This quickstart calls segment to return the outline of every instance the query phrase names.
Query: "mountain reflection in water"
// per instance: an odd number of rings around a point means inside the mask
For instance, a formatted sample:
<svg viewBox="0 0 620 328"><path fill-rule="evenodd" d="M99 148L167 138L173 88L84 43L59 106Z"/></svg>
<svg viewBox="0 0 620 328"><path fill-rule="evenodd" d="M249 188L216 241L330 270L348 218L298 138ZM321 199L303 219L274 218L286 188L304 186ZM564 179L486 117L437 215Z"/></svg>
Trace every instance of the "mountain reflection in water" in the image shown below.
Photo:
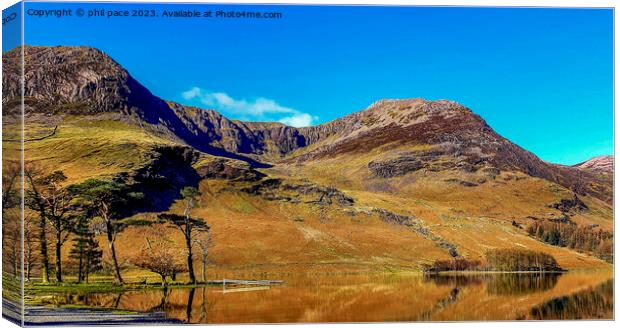
<svg viewBox="0 0 620 328"><path fill-rule="evenodd" d="M568 320L594 318L609 318L613 317L614 296L613 293L613 278L606 282L593 288L567 296L554 298L539 306L533 308L530 313L526 318L533 320Z"/></svg>
<svg viewBox="0 0 620 328"><path fill-rule="evenodd" d="M424 276L420 275L347 275L287 276L285 283L265 290L253 290L222 294L222 287L215 286L206 288L129 291L121 293L73 294L57 294L47 300L51 305L60 306L68 304L147 312L154 311L164 311L169 317L192 323L273 323L296 322L364 322L485 320L613 318L613 272L571 272L562 274L501 274L495 273L481 274Z"/></svg>

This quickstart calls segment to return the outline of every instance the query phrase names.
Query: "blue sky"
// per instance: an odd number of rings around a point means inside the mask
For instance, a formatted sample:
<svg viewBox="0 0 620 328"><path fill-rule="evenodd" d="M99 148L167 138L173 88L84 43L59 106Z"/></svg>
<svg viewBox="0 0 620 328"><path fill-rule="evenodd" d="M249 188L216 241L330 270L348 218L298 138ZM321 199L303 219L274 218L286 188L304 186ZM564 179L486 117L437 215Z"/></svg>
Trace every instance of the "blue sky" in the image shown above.
<svg viewBox="0 0 620 328"><path fill-rule="evenodd" d="M229 117L247 120L273 120L295 125L319 124L362 109L379 99L422 97L426 99L449 99L462 103L480 115L499 133L548 161L571 165L594 156L613 153L613 11L604 9L472 8L300 6L264 6L73 4L26 3L26 9L158 9L240 10L283 13L282 19L146 18L25 17L25 43L33 45L86 45L96 47L108 53L157 96L185 104L218 109Z"/></svg>

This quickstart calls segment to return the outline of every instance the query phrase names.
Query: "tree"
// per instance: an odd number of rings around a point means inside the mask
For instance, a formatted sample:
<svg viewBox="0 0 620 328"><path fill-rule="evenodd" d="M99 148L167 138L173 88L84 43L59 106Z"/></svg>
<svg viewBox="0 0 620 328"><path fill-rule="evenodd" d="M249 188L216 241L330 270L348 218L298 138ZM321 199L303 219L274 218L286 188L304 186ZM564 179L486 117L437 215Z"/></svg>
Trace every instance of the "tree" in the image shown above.
<svg viewBox="0 0 620 328"><path fill-rule="evenodd" d="M549 254L542 252L529 250L515 249L494 249L486 251L485 255L486 261L489 269L500 271L557 271L561 269L554 257Z"/></svg>
<svg viewBox="0 0 620 328"><path fill-rule="evenodd" d="M102 252L99 248L99 244L95 238L95 234L89 225L89 217L85 215L80 218L80 219L73 231L75 235L73 247L70 253L71 258L77 261L78 265L78 282L88 281L89 274L94 271L101 269L101 262Z"/></svg>
<svg viewBox="0 0 620 328"><path fill-rule="evenodd" d="M182 200L184 204L184 210L183 215L171 214L163 214L159 216L160 220L171 223L183 234L186 246L187 262L187 266L189 274L190 284L196 284L196 279L193 266L193 247L195 234L200 233L207 232L209 229L208 225L203 221L191 217L191 210L195 207L197 199L200 195L200 193L196 188L190 187L186 187L181 190Z"/></svg>
<svg viewBox="0 0 620 328"><path fill-rule="evenodd" d="M564 247L568 247L576 250L580 252L591 253L600 258L611 261L613 257L613 248L608 246L613 245L613 232L604 230L595 225L583 226L570 222L534 221L527 229L529 235L549 244Z"/></svg>
<svg viewBox="0 0 620 328"><path fill-rule="evenodd" d="M142 198L142 194L138 193L132 193L126 185L112 181L106 181L94 179L89 179L80 184L71 186L71 190L78 198L80 202L80 206L87 207L96 215L100 217L104 222L108 246L113 262L115 278L115 282L119 284L123 283L115 247L116 236L126 225L119 221L128 213L127 204L132 200L136 201Z"/></svg>
<svg viewBox="0 0 620 328"><path fill-rule="evenodd" d="M7 167L3 168L2 183L2 207L3 211L6 209L12 208L20 205L20 198L18 186L21 184L19 180L21 176L20 171L20 165L17 163L8 163Z"/></svg>
<svg viewBox="0 0 620 328"><path fill-rule="evenodd" d="M62 185L67 179L62 171L55 171L48 175L43 175L39 174L34 170L28 170L26 175L31 186L26 193L26 202L27 206L38 213L40 217L39 236L41 247L41 254L43 262L43 282L49 282L49 261L47 252L46 231L46 220L50 222L55 231L56 278L57 282L62 282L62 246L67 240L75 218L74 207L72 203L72 195L67 188L63 188Z"/></svg>
<svg viewBox="0 0 620 328"><path fill-rule="evenodd" d="M2 223L3 225L3 261L9 262L3 267L6 269L10 268L13 276L17 278L20 277L21 249L22 240L21 229L20 211L13 209L3 211Z"/></svg>
<svg viewBox="0 0 620 328"><path fill-rule="evenodd" d="M32 272L39 258L38 254L35 252L38 241L37 236L38 232L36 230L36 223L33 219L33 215L30 213L24 213L24 255L25 277L25 281L30 281Z"/></svg>
<svg viewBox="0 0 620 328"><path fill-rule="evenodd" d="M141 249L139 255L135 257L132 261L135 265L160 275L162 286L167 286L167 277L171 277L177 272L182 270L181 260L178 257L178 252L176 252L174 243L169 239L159 230L152 229L147 235L151 237L145 237L145 244Z"/></svg>
<svg viewBox="0 0 620 328"><path fill-rule="evenodd" d="M10 267L14 276L18 278L20 265L21 235L22 228L20 216L21 212L20 178L21 176L19 163L7 161L3 163L2 182L2 227L3 231L2 236L3 256L3 261L8 262L5 268Z"/></svg>
<svg viewBox="0 0 620 328"><path fill-rule="evenodd" d="M212 245L212 240L210 230L207 231L199 236L199 238L196 238L195 243L198 247L201 264L201 274L202 282L205 283L207 282L206 273L206 269L208 262L209 250Z"/></svg>

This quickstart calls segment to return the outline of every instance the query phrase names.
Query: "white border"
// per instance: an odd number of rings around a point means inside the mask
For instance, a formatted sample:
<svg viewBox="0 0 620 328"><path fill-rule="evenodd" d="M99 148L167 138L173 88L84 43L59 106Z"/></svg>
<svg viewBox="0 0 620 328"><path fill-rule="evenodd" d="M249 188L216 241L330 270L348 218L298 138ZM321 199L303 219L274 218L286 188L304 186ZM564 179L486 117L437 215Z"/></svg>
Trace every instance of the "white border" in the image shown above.
<svg viewBox="0 0 620 328"><path fill-rule="evenodd" d="M65 0L55 2L108 2L163 3L236 3L259 4L299 4L322 5L385 5L426 6L470 6L493 7L593 7L616 8L618 1L602 0L500 0L452 0L448 1L442 0L437 1L427 0L340 0L336 1L324 0L235 0L201 1L197 0L191 1L176 0L160 1L136 0L129 1L111 0L106 1L86 0ZM482 326L490 327L497 326L510 328L535 327L556 327L560 325L564 328L583 328L586 324L588 328L608 327L615 326L615 321L513 321L499 322L477 321L476 322L436 323L417 322L413 323L379 323L357 324L303 324L304 327L315 328L340 328L348 326L381 327L387 328L406 327L448 327L471 328ZM619 138L617 133L618 119L614 114L614 153L618 155L619 143ZM614 63L618 62L618 54L615 50L615 46L618 34L618 17L614 14ZM618 86L615 81L618 66L614 65L614 109L616 106L616 100L615 95L618 91ZM0 0L2 10L19 1L11 0ZM257 325L225 325L229 327L249 328ZM620 174L615 164L614 171L614 178L616 182ZM6 320L0 320L0 328L10 325ZM286 324L277 326L284 327L297 327L301 324ZM614 208L619 208L620 202L618 198L614 198ZM615 222L614 230L616 234L620 231L618 222ZM167 327L165 326L156 326L140 325L146 328ZM53 2L51 1L26 0L26 2ZM614 305L615 310L618 300L616 293ZM614 289L618 290L618 283L616 279ZM617 254L617 243L615 243L615 254ZM614 196L617 191L614 185Z"/></svg>

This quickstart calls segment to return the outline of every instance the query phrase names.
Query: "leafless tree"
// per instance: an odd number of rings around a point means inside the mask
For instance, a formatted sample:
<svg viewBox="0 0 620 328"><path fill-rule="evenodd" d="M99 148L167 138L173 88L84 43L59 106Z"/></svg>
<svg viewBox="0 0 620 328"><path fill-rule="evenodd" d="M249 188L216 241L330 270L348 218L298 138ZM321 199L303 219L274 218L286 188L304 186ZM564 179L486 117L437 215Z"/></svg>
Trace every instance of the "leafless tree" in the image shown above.
<svg viewBox="0 0 620 328"><path fill-rule="evenodd" d="M194 242L198 249L198 254L201 264L201 279L203 283L207 282L206 274L208 262L209 250L213 243L210 231L206 231L198 236L194 241Z"/></svg>
<svg viewBox="0 0 620 328"><path fill-rule="evenodd" d="M167 286L167 277L171 277L178 272L182 271L183 266L178 256L174 242L166 237L162 232L151 229L151 233L147 233L145 239L145 244L140 251L138 255L132 261L134 265L158 274L161 278L162 286Z"/></svg>
<svg viewBox="0 0 620 328"><path fill-rule="evenodd" d="M34 269L38 262L40 257L38 253L37 246L39 242L38 239L37 223L36 222L33 214L31 212L25 213L24 220L24 255L25 277L25 281L30 281L33 269Z"/></svg>

